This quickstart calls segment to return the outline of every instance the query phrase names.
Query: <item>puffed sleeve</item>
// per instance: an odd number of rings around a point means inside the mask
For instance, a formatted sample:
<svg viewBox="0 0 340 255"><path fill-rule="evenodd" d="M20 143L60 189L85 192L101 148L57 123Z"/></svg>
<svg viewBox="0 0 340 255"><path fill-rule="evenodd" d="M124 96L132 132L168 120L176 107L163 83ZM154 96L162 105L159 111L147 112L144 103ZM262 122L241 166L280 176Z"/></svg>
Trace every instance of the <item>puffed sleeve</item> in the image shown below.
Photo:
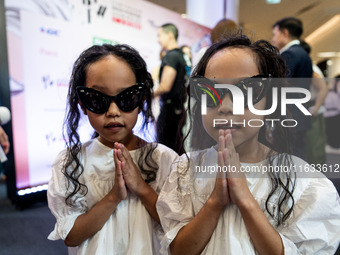
<svg viewBox="0 0 340 255"><path fill-rule="evenodd" d="M85 197L77 193L74 197L77 206L73 207L66 205L65 201L67 190L67 180L62 172L65 155L67 151L62 151L57 157L57 158L52 166L52 176L49 182L47 191L48 205L51 212L56 218L56 222L55 227L48 237L48 239L52 240L56 240L61 239L65 240L68 234L72 228L77 217L87 211L87 209Z"/></svg>
<svg viewBox="0 0 340 255"><path fill-rule="evenodd" d="M178 158L178 154L170 148L162 144L158 144L157 149L154 154L159 165L159 169L157 173L156 181L157 185L154 188L154 189L158 195L159 194L165 182L169 175L172 168L173 162Z"/></svg>
<svg viewBox="0 0 340 255"><path fill-rule="evenodd" d="M191 185L190 178L190 173L188 165L188 160L186 155L181 155L173 164L172 170L160 193L156 206L165 235L161 241L162 250L161 248L161 254L168 254L169 250L169 246L181 228L190 222L193 217L194 219L194 212L191 200L191 194L190 190Z"/></svg>
<svg viewBox="0 0 340 255"><path fill-rule="evenodd" d="M298 195L297 199L295 202L293 214L286 226L279 230L285 249L285 254L289 255L296 254L334 254L339 245L340 239L340 202L339 195L331 181L324 177L319 178L309 179L297 179L297 183L296 187L302 187L304 188L297 191Z"/></svg>

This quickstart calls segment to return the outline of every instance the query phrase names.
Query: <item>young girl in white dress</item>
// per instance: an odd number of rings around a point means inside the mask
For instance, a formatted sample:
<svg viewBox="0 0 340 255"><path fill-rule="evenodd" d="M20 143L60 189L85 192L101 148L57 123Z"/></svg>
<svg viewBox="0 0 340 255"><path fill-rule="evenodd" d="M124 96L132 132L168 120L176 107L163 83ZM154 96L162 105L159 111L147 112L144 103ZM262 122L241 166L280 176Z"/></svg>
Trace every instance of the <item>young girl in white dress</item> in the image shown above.
<svg viewBox="0 0 340 255"><path fill-rule="evenodd" d="M284 81L276 78L285 76L285 65L277 49L265 41L251 42L246 36L235 36L213 45L209 48L195 69L190 84L190 94L195 97L196 103L193 109L193 148L200 150L183 155L175 162L174 167L160 194L156 205L165 234L161 244L164 255L170 250L174 254L271 254L334 254L339 245L340 235L340 199L334 185L323 175L302 160L289 154L289 128L282 126L282 121L290 117L281 115L281 91ZM233 104L241 104L240 98L226 89L217 88L216 84L232 84L244 93L245 99L243 115L233 114ZM257 115L251 112L247 96L252 88L252 104L256 110L269 110L273 104L272 87L278 90L277 110L267 116ZM287 121L284 121L284 126L293 125Z"/></svg>
<svg viewBox="0 0 340 255"><path fill-rule="evenodd" d="M151 109L152 87L152 79L146 68L146 64L137 51L127 45L105 45L101 46L93 46L82 53L74 64L68 95L68 110L65 123L67 148L59 154L53 166L53 174L48 186L48 202L50 210L56 218L55 228L48 238L52 240L63 239L66 245L74 248L68 250L71 254L143 254L147 255L159 253L159 242L162 232L155 206L158 194L169 173L170 166L178 154L161 144L148 143L134 134L133 130L140 112L144 114L144 126L153 119ZM77 132L82 114L86 115L95 131L94 139L82 144Z"/></svg>

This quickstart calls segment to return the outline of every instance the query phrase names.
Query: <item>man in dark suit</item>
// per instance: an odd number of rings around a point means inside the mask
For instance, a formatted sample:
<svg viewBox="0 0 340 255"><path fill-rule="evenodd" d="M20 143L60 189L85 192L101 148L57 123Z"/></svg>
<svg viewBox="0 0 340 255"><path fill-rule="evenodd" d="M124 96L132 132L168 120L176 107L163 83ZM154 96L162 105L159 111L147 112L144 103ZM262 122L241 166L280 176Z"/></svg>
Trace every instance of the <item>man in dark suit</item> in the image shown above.
<svg viewBox="0 0 340 255"><path fill-rule="evenodd" d="M287 76L293 78L310 78L308 79L292 79L293 84L292 86L296 87L298 86L310 90L310 87L313 70L312 69L312 61L307 53L300 45L300 37L303 32L303 28L301 20L293 17L288 17L280 20L275 23L272 28L272 43L279 49L282 56L285 60L288 67L288 72ZM311 126L311 120L310 116L305 116L297 107L291 106L290 110L293 118L298 121L298 125L293 130L295 134L294 138L295 144L292 148L292 153L300 158L305 159L305 142L306 132ZM293 94L292 98L298 98L302 96L301 94Z"/></svg>

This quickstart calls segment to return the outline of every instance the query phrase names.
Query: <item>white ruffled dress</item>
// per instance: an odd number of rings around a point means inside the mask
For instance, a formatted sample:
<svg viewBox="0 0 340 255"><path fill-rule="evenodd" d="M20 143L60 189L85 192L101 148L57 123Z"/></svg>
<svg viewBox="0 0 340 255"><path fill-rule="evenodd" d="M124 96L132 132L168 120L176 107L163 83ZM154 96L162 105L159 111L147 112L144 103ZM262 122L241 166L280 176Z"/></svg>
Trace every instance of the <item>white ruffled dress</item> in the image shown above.
<svg viewBox="0 0 340 255"><path fill-rule="evenodd" d="M293 156L292 161L298 171L303 168L303 174L297 173L296 186L293 194L295 203L293 212L283 226L275 227L275 222L266 210L266 200L271 189L271 182L267 173L259 177L251 177L246 173L249 189L270 222L280 234L284 245L285 254L289 255L300 254L334 254L340 242L340 201L339 196L333 184L323 174L317 173L304 161ZM212 193L217 176L198 175L194 168L188 168L188 161L185 155L178 158L170 175L161 192L156 206L158 211L165 234L162 242L162 254L167 254L170 244L174 239L181 228L190 222L198 213ZM252 243L239 210L234 204L229 204L224 208L217 225L211 237L202 254L210 255L229 254L257 254ZM206 150L189 154L191 165L198 166L217 166L217 152L213 147ZM277 206L275 202L278 198L278 194L277 193L270 199L269 208L273 209ZM255 164L240 164L244 167L261 167L266 161Z"/></svg>
<svg viewBox="0 0 340 255"><path fill-rule="evenodd" d="M76 196L78 206L75 208L65 205L65 198L67 181L62 172L62 166L66 151L61 152L58 156L52 168L53 173L48 188L48 201L49 207L56 220L55 228L47 238L51 240L65 239L72 228L77 217L90 209L106 195L112 188L114 184L115 166L113 158L113 150L99 142L98 139L93 139L82 145L80 160L84 167L84 171L79 180L86 185L88 189L88 193L84 196L78 193ZM128 197L119 203L116 209L109 218L100 231L77 247L68 249L70 254L89 255L117 254L121 255L134 254L142 254L146 255L155 254L159 254L160 246L160 240L163 235L162 229L158 223L153 220L144 206L138 197L128 192ZM149 184L158 194L170 172L171 166L173 162L178 156L174 151L163 145L159 144L153 154L153 158L159 167L156 180ZM136 164L140 149L129 152Z"/></svg>

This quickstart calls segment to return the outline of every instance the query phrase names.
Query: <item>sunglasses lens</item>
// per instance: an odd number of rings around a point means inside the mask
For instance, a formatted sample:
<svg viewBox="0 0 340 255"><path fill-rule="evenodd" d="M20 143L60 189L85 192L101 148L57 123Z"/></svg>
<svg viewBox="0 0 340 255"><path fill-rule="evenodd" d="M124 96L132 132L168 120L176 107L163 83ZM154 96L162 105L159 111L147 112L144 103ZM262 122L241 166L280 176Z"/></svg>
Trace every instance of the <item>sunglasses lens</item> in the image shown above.
<svg viewBox="0 0 340 255"><path fill-rule="evenodd" d="M192 78L190 83L190 89L192 89L191 95L198 101L201 102L203 99L203 95L205 95L207 108L208 107L214 107L218 105L219 104L219 100L217 95L216 94L216 90L213 89L214 83L208 79L204 78Z"/></svg>
<svg viewBox="0 0 340 255"><path fill-rule="evenodd" d="M253 92L253 104L256 104L258 102L262 99L264 95L265 85L263 81L259 80L255 82L254 81Z"/></svg>
<svg viewBox="0 0 340 255"><path fill-rule="evenodd" d="M78 87L77 89L79 98L84 107L89 110L95 113L100 114L104 113L108 110L110 103L110 102L107 97L103 94L90 88Z"/></svg>
<svg viewBox="0 0 340 255"><path fill-rule="evenodd" d="M242 91L245 97L245 103L247 107L247 97L249 92L249 88L253 89L252 90L252 101L253 105L254 105L260 101L264 96L265 85L265 81L268 79L262 78L250 78L239 82L237 85Z"/></svg>
<svg viewBox="0 0 340 255"><path fill-rule="evenodd" d="M133 110L140 105L141 101L143 97L143 86L137 85L136 85L124 91L117 96L116 102L119 108L123 111L128 112Z"/></svg>
<svg viewBox="0 0 340 255"><path fill-rule="evenodd" d="M208 79L204 77L191 77L190 82L191 96L195 98L199 102L203 101L202 100L204 94L206 98L206 107L214 107L218 106L225 95L229 94L232 101L233 101L233 96L228 89L219 89L215 88L215 82ZM256 76L239 81L236 85L243 93L244 97L245 108L248 104L247 99L251 87L252 93L252 102L254 106L257 103L264 97L265 93L265 89L268 85L269 79L261 75ZM231 81L225 82L227 85Z"/></svg>

